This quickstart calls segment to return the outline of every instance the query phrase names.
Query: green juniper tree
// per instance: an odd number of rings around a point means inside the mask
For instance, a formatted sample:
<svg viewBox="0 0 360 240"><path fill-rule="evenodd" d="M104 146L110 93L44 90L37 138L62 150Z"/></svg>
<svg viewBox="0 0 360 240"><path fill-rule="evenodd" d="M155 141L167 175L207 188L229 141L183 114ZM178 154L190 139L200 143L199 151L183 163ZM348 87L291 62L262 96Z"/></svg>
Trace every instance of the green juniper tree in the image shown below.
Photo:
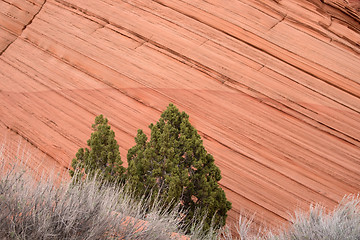
<svg viewBox="0 0 360 240"><path fill-rule="evenodd" d="M181 112L172 104L163 112L158 122L149 126L151 130L151 137L149 141L142 130L138 130L138 134L135 138L136 145L129 150L127 155L128 165L128 184L132 186L139 196L148 196L151 191L160 193L160 198L165 200L168 204L179 202L189 211L184 220L188 224L196 213L196 209L200 209L199 219L207 214L205 221L205 230L210 227L212 220L215 227L220 227L224 226L227 215L227 211L231 208L231 204L226 198L224 191L219 187L218 182L221 178L221 174L219 169L214 163L214 159L212 155L208 154L204 147L200 136L197 131L189 122L189 117L185 112Z"/></svg>
<svg viewBox="0 0 360 240"><path fill-rule="evenodd" d="M93 132L90 138L87 142L87 145L91 148L80 148L77 153L75 158L72 161L72 166L73 170L70 170L70 174L74 179L75 182L79 181L85 175L92 177L96 176L100 181L105 181L118 184L124 180L125 173L125 169L122 165L119 149L119 145L115 139L115 134L108 124L108 119L103 117L103 115L100 115L95 118L95 124L92 125Z"/></svg>

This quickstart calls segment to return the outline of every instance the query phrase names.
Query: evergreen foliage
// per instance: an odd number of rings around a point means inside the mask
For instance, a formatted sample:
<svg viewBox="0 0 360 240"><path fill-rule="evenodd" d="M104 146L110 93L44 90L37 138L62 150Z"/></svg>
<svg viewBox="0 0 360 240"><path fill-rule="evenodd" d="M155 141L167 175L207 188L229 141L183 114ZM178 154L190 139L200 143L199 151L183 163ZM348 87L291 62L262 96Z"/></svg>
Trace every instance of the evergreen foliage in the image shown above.
<svg viewBox="0 0 360 240"><path fill-rule="evenodd" d="M91 148L80 148L77 153L75 158L72 161L72 168L74 169L69 171L75 182L81 180L86 175L90 177L96 176L97 179L101 181L106 181L110 183L121 183L124 179L125 174L125 169L122 165L119 149L119 145L115 139L115 134L108 124L108 119L103 117L103 115L100 115L95 118L95 124L92 125L93 132L90 138L87 142L87 145Z"/></svg>
<svg viewBox="0 0 360 240"><path fill-rule="evenodd" d="M188 212L184 220L186 222L190 222L193 217L201 218L207 216L205 220L205 230L211 226L220 227L224 226L227 215L227 211L231 208L231 204L226 198L224 191L219 187L218 182L221 178L221 174L219 169L214 163L214 159L212 155L208 154L204 147L200 136L197 131L189 122L189 117L185 112L181 112L171 103L167 109L163 112L158 122L149 126L151 130L151 137L149 141L143 131L139 130L135 139L136 145L129 150L127 155L128 165L128 182L136 192L138 196L149 195L152 191L160 193L160 198L165 200L168 204L180 202ZM197 215L196 209L200 209L201 213Z"/></svg>

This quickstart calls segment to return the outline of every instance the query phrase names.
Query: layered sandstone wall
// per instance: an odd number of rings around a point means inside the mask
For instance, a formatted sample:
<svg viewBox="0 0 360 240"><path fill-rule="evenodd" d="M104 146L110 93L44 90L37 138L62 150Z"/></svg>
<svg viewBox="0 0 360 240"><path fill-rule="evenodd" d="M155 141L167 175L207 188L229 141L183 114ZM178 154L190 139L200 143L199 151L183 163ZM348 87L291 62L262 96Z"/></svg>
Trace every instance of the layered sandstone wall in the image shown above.
<svg viewBox="0 0 360 240"><path fill-rule="evenodd" d="M78 148L84 146L91 133L90 127L96 115L101 113L108 117L120 146L121 157L125 162L127 150L133 145L137 129L142 128L149 134L148 124L158 120L162 112L171 101L190 115L190 120L199 131L209 152L213 154L223 176L221 183L233 205L229 220L233 222L241 211L257 213L255 221L277 227L290 219L288 212L298 208L305 208L312 202L320 202L331 208L346 194L360 192L360 27L356 2L303 0L276 1L240 0L61 0L0 0L0 135L13 147L10 154L17 155L16 142L21 140L35 155L29 163L30 167L43 169L47 171L66 169Z"/></svg>

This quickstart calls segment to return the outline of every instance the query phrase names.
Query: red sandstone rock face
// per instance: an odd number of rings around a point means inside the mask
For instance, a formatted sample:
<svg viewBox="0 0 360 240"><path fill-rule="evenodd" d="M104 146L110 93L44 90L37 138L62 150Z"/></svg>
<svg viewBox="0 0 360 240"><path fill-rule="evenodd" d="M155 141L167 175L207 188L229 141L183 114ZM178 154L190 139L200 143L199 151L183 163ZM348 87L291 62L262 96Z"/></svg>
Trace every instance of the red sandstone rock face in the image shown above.
<svg viewBox="0 0 360 240"><path fill-rule="evenodd" d="M351 8L357 13L359 13L360 11L360 1L358 0L348 0L348 3L350 7Z"/></svg>
<svg viewBox="0 0 360 240"><path fill-rule="evenodd" d="M149 134L148 124L157 120L170 101L190 115L191 122L199 131L209 152L213 154L223 176L221 183L233 205L228 222L234 222L241 210L256 214L256 222L276 226L285 223L294 209L305 208L312 202L320 202L331 208L346 194L360 192L360 27L356 1L336 1L328 2L297 0L286 1L256 0L122 0L9 0L0 2L0 134L10 146L8 154L17 155L16 148L18 140L33 154L28 163L31 168L58 171L68 167L78 148L84 146L91 133L90 127L96 115L103 114L108 118L119 142L122 158L125 162L127 150L133 145L137 129L142 128Z"/></svg>

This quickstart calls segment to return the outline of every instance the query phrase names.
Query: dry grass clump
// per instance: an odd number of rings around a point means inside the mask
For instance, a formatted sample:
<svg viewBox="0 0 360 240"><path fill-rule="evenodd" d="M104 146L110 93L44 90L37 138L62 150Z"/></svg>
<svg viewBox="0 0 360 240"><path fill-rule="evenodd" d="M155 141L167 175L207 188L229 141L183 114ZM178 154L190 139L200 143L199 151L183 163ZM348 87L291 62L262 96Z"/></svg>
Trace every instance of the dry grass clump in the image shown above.
<svg viewBox="0 0 360 240"><path fill-rule="evenodd" d="M296 212L292 220L293 223L289 229L278 236L271 238L273 239L288 240L286 239L295 240L299 239L334 240L351 240L360 239L360 195L345 196L338 206L330 213L326 213L326 209L319 204L310 206L309 212Z"/></svg>
<svg viewBox="0 0 360 240"><path fill-rule="evenodd" d="M50 179L43 178L39 181L34 179L29 172L25 171L21 163L5 165L11 161L2 154L4 147L0 145L0 239L90 239L147 239L151 240L162 239L194 239L257 240L347 240L360 239L360 195L345 197L335 209L328 214L321 205L311 205L309 212L296 212L293 217L291 226L278 234L274 234L270 231L253 232L252 217L240 217L236 228L238 235L234 237L228 228L220 230L211 229L205 232L203 231L204 221L194 221L188 226L182 225L181 221L186 212L179 207L172 210L161 204L161 199L142 198L139 202L124 186L120 187L109 184L101 184L95 179L88 179L80 184L63 183L56 184ZM191 234L187 236L183 233L190 229Z"/></svg>
<svg viewBox="0 0 360 240"><path fill-rule="evenodd" d="M240 240L355 240L360 239L360 195L352 195L350 196L346 196L333 211L327 213L325 208L319 204L311 205L308 212L297 211L292 217L292 223L290 227L277 234L275 234L270 231L253 232L252 223L252 217L248 218L240 217L236 229L239 236L233 237L228 228L221 234L223 235L222 239L231 240L235 239Z"/></svg>
<svg viewBox="0 0 360 240"><path fill-rule="evenodd" d="M88 180L81 184L72 185L71 183L54 184L50 179L35 180L31 175L23 169L20 162L7 167L4 162L11 162L0 153L1 162L0 173L0 239L171 239L171 236L181 236L172 234L174 232L183 233L180 221L181 211L177 209L170 211L157 200L153 205L147 198L140 201L134 201L131 194L123 187L118 187L108 184L99 185L96 179Z"/></svg>

